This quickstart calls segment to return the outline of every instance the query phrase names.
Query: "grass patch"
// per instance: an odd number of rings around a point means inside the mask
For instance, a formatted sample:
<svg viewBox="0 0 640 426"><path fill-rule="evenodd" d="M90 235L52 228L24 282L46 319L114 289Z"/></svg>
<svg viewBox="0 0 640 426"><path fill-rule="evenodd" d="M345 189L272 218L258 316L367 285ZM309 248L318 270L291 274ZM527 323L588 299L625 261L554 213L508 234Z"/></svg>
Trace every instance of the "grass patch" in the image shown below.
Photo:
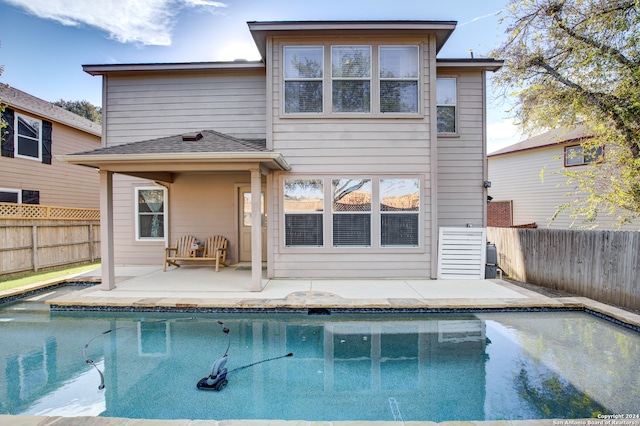
<svg viewBox="0 0 640 426"><path fill-rule="evenodd" d="M93 270L100 267L102 263L93 263L61 269L30 273L23 275L4 279L0 278L0 291L7 290L44 281L62 278L68 276Z"/></svg>

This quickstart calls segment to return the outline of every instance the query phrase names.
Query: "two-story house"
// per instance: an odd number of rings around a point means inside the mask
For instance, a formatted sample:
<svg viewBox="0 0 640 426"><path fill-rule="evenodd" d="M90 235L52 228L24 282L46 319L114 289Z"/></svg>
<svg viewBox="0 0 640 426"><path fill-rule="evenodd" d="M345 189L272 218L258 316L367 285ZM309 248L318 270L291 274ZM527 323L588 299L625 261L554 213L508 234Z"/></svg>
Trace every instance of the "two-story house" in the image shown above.
<svg viewBox="0 0 640 426"><path fill-rule="evenodd" d="M101 125L84 118L51 103L4 84L0 83L0 103L5 106L2 117L7 126L1 130L0 183L0 203L42 204L43 205L82 208L99 208L99 182L98 173L94 170L69 164L56 160L56 156L81 151L101 148Z"/></svg>
<svg viewBox="0 0 640 426"><path fill-rule="evenodd" d="M251 22L247 23L263 60L257 61L146 64L84 65L85 72L103 77L104 149L65 156L67 162L99 168L101 179L103 285L113 286L113 264L160 264L165 246L188 233L200 239L219 234L228 237L230 262L251 261L253 290L261 290L261 262L266 261L268 278L435 278L439 226L486 227L486 72L500 69L502 61L491 59L437 59L437 54L457 26L453 21L325 21L321 22Z"/></svg>

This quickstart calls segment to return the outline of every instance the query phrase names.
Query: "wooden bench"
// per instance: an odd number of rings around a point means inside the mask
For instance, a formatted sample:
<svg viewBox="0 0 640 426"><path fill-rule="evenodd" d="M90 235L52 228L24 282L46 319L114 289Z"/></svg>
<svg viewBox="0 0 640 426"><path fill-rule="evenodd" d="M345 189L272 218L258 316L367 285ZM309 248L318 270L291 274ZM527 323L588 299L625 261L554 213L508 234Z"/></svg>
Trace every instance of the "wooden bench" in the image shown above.
<svg viewBox="0 0 640 426"><path fill-rule="evenodd" d="M195 239L193 236L183 236L177 242L175 247L167 247L165 250L165 257L162 271L166 271L167 264L177 267L182 265L177 262L187 263L191 262L198 263L215 261L215 269L218 273L220 265L227 266L226 261L226 254L228 245L228 241L225 237L219 236L215 236L207 239L203 248L196 248ZM202 255L198 256L201 251Z"/></svg>

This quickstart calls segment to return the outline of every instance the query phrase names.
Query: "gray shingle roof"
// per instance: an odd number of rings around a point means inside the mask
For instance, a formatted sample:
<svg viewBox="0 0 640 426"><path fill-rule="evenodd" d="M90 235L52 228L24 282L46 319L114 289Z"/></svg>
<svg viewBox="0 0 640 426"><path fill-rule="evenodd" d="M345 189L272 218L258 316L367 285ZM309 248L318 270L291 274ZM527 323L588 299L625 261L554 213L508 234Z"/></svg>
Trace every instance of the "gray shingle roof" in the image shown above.
<svg viewBox="0 0 640 426"><path fill-rule="evenodd" d="M4 83L0 83L0 99L2 104L14 109L19 109L48 120L66 125L97 136L101 135L102 126L83 117L57 106L52 103L36 97L12 87Z"/></svg>
<svg viewBox="0 0 640 426"><path fill-rule="evenodd" d="M113 146L85 152L73 154L71 155L117 155L150 154L195 153L245 152L270 152L266 148L266 139L241 139L211 130L203 130L195 133L201 133L203 137L198 140L183 141L183 134L149 140L135 142Z"/></svg>

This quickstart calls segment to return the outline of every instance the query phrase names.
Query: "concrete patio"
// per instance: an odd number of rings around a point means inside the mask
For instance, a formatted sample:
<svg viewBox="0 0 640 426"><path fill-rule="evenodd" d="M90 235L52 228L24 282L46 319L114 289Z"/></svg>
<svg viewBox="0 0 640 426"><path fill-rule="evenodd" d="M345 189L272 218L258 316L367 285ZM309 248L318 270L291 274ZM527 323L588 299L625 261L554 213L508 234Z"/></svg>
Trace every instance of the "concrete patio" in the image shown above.
<svg viewBox="0 0 640 426"><path fill-rule="evenodd" d="M385 309L492 309L532 308L588 309L640 328L640 315L582 297L552 297L500 279L480 280L381 279L264 279L263 291L257 292L251 291L251 271L241 265L222 268L217 274L211 266L194 266L174 268L162 273L162 266L122 266L116 268L116 289L103 290L100 284L45 301L56 309L92 309L105 308L109 309L130 308L162 310L199 308L307 309L311 308L344 309L372 308ZM100 282L100 268L68 279L72 281Z"/></svg>

